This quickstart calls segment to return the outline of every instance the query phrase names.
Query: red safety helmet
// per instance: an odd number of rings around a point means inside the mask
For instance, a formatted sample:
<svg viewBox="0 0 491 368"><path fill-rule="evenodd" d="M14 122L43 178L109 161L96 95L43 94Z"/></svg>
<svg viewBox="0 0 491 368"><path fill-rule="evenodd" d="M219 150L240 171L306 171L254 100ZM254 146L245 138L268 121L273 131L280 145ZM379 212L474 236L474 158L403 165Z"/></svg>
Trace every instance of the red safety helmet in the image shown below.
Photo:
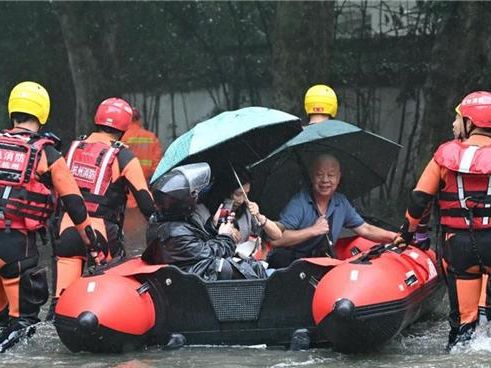
<svg viewBox="0 0 491 368"><path fill-rule="evenodd" d="M105 100L98 106L95 116L95 125L107 126L123 132L124 132L128 129L132 119L133 113L132 109L129 103L122 99L113 97Z"/></svg>
<svg viewBox="0 0 491 368"><path fill-rule="evenodd" d="M468 118L475 126L485 128L491 128L491 92L483 91L478 91L468 94L462 101L455 109L458 114L464 118Z"/></svg>

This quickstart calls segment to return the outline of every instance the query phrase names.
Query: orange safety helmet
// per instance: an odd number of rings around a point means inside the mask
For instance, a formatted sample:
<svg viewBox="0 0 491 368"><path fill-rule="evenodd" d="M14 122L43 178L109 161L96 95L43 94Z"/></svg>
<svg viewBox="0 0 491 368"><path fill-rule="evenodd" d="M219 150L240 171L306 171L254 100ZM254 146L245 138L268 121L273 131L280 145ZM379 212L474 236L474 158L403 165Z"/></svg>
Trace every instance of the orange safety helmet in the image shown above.
<svg viewBox="0 0 491 368"><path fill-rule="evenodd" d="M463 118L468 118L475 126L485 128L491 128L491 92L483 91L476 91L478 92L473 92L464 97L462 101L455 109L458 114Z"/></svg>
<svg viewBox="0 0 491 368"><path fill-rule="evenodd" d="M122 99L113 97L105 100L99 105L96 112L94 121L96 125L106 126L124 132L128 129L131 122L132 121L133 111L129 103Z"/></svg>

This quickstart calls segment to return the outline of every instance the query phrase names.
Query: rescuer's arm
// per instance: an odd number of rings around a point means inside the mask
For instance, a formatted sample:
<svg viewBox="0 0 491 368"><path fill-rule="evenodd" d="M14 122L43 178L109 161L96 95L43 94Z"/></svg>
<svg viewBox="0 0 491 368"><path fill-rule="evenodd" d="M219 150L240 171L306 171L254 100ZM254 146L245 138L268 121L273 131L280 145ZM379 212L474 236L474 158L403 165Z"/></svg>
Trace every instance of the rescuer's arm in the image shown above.
<svg viewBox="0 0 491 368"><path fill-rule="evenodd" d="M143 171L139 162L132 152L127 149L122 149L118 155L118 162L122 176L126 178L130 190L134 196L141 213L148 219L155 210L154 202L146 181Z"/></svg>
<svg viewBox="0 0 491 368"><path fill-rule="evenodd" d="M162 157L162 151L161 147L160 142L157 136L154 137L155 141L152 145L151 151L152 159L152 165L151 170L152 174L154 173Z"/></svg>
<svg viewBox="0 0 491 368"><path fill-rule="evenodd" d="M58 151L51 146L46 146L41 156L37 172L40 177L51 183L62 202L67 213L79 232L84 243L91 249L97 246L94 242L95 234L92 228L84 201L79 189L64 159Z"/></svg>
<svg viewBox="0 0 491 368"><path fill-rule="evenodd" d="M409 202L408 208L405 215L405 220L401 228L401 237L407 244L411 241L414 234L417 230L422 232L422 228L418 229L418 225L425 226L429 220L429 217L433 200L437 192L438 192L441 180L441 170L437 163L432 159L428 164L422 174L414 190L411 192Z"/></svg>

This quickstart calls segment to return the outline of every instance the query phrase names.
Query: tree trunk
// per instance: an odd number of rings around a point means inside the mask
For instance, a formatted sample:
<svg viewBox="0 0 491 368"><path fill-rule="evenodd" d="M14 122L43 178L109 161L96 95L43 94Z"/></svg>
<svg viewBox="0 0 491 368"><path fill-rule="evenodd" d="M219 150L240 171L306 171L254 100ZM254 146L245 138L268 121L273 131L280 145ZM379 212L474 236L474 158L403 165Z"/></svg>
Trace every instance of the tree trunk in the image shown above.
<svg viewBox="0 0 491 368"><path fill-rule="evenodd" d="M448 2L450 12L445 23L434 42L429 73L425 86L424 91L426 105L424 111L422 135L420 139L418 153L420 170L428 161L436 147L443 141L452 137L452 129L451 125L455 115L455 107L467 93L484 88L482 78L487 72L488 64L487 55L489 46L487 41L491 27L489 20L491 13L491 3L483 2L467 2Z"/></svg>
<svg viewBox="0 0 491 368"><path fill-rule="evenodd" d="M74 86L76 102L75 127L75 134L85 133L92 129L93 118L97 105L103 98L108 97L107 92L108 82L104 75L96 57L91 38L86 34L87 25L83 20L84 13L79 4L72 2L55 2L53 5L59 20L66 48Z"/></svg>
<svg viewBox="0 0 491 368"><path fill-rule="evenodd" d="M303 114L303 97L307 89L313 84L322 83L330 84L328 79L334 32L334 1L312 2L285 1L277 3L272 46L273 106L278 109L288 111L300 116Z"/></svg>

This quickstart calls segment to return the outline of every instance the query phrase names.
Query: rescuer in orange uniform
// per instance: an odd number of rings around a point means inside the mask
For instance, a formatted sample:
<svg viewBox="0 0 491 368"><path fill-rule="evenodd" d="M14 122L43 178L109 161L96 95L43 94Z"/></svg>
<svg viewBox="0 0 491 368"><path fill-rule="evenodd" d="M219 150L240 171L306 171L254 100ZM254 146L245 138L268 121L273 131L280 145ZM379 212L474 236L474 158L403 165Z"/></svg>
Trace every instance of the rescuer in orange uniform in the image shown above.
<svg viewBox="0 0 491 368"><path fill-rule="evenodd" d="M96 132L73 141L66 155L67 163L81 191L85 201L102 250L108 259L125 254L122 242L123 217L129 189L136 199L139 209L147 219L154 212L154 204L138 159L134 155L119 139L128 128L132 117L132 108L125 100L118 98L108 98L100 104L95 115ZM83 244L71 220L66 213L62 213L59 229L59 238L55 245L55 294L52 305L53 308L61 292L82 275L85 258Z"/></svg>
<svg viewBox="0 0 491 368"><path fill-rule="evenodd" d="M456 139L445 143L440 146L427 166L412 193L404 224L401 229L401 236L396 242L410 243L419 223L428 212L432 201L436 194L440 210L440 222L444 231L443 262L447 280L450 308L450 330L447 348L449 351L457 342L465 342L471 338L478 320L478 307L483 274L491 271L491 105L491 92L473 92L465 97L457 107L453 130Z"/></svg>
<svg viewBox="0 0 491 368"><path fill-rule="evenodd" d="M126 131L121 139L121 141L125 143L138 159L140 163L147 181L148 182L153 174L162 156L162 151L158 137L152 132L144 128L142 124L140 112L135 108L133 108L132 120L127 131ZM136 208L137 206L136 202L132 194L130 192L128 199L127 208Z"/></svg>
<svg viewBox="0 0 491 368"><path fill-rule="evenodd" d="M3 352L24 337L31 336L35 331L35 325L39 320L38 315L40 308L48 299L48 288L45 269L38 266L39 255L36 243L36 233L44 231L55 206L55 192L58 196L74 226L74 230L81 240L81 252L85 255L88 249L95 251L95 238L81 193L62 156L55 147L59 142L55 136L49 133L39 133L39 129L46 124L50 108L50 100L47 91L39 84L32 82L22 82L13 88L9 96L8 109L13 129L0 131L0 272L2 303L9 316L7 325L0 336L0 352Z"/></svg>

